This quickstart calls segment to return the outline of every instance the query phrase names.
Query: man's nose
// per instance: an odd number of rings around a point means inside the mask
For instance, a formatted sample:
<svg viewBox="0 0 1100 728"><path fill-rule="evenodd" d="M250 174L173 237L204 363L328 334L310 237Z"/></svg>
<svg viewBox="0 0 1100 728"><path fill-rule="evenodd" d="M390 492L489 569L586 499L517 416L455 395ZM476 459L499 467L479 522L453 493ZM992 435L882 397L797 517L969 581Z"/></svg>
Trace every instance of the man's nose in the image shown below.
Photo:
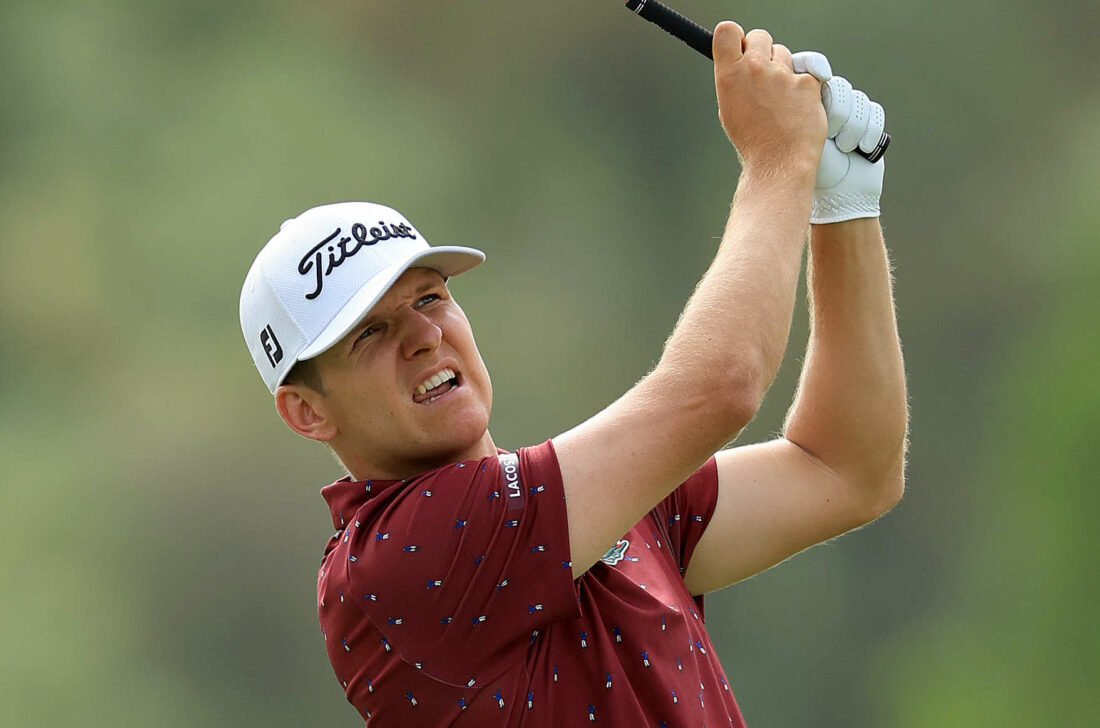
<svg viewBox="0 0 1100 728"><path fill-rule="evenodd" d="M410 359L422 354L434 352L440 346L442 338L442 330L430 319L418 311L412 310L407 314L402 322L402 355Z"/></svg>

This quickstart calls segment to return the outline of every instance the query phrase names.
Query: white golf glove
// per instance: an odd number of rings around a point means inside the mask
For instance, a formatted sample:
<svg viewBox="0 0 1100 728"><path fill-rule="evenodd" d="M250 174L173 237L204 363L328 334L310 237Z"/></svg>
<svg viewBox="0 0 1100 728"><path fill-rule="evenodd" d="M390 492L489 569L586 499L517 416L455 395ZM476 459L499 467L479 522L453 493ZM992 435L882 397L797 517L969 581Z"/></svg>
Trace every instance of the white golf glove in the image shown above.
<svg viewBox="0 0 1100 728"><path fill-rule="evenodd" d="M801 52L792 55L795 73L808 72L822 82L822 100L828 120L828 132L817 174L810 219L812 224L826 224L859 218L878 217L884 170L884 158L873 164L854 152L857 146L868 153L877 146L885 127L885 112L881 105L872 101L861 91L853 89L851 83L842 77L832 76L827 57L815 52Z"/></svg>

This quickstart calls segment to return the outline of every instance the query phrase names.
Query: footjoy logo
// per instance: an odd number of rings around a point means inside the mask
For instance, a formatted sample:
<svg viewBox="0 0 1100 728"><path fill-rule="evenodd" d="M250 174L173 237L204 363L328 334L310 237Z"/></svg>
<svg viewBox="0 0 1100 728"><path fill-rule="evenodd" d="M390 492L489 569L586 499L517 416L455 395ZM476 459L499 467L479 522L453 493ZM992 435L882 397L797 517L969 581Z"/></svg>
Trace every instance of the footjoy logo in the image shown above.
<svg viewBox="0 0 1100 728"><path fill-rule="evenodd" d="M306 299L312 300L318 297L322 291L324 280L332 271L365 247L394 238L417 238L412 228L404 223L388 225L380 220L379 227L368 228L359 222L352 226L350 236L341 236L342 229L338 228L306 253L300 261L298 268L299 274L306 275L313 271L315 278L315 290L305 295ZM348 245L354 240L354 244Z"/></svg>
<svg viewBox="0 0 1100 728"><path fill-rule="evenodd" d="M283 357L283 350L274 333L269 324L260 334L259 339L262 346L272 367L274 367L280 362Z"/></svg>

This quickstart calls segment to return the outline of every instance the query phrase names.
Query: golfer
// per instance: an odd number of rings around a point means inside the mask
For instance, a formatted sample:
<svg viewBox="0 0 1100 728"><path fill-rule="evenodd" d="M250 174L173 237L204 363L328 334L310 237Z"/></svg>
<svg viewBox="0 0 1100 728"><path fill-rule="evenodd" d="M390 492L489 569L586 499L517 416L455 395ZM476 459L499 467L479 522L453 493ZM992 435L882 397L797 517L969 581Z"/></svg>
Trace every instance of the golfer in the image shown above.
<svg viewBox="0 0 1100 728"><path fill-rule="evenodd" d="M607 408L568 431L514 453L498 449L488 430L493 390L469 323L446 282L482 262L482 252L461 246L431 246L409 219L390 207L364 202L325 204L286 222L259 254L245 281L241 301L242 332L281 417L296 434L327 444L349 475L322 489L336 529L325 548L316 589L323 642L346 697L370 727L744 726L742 715L707 632L703 596L759 572L814 544L869 522L900 501L908 421L905 380L893 309L889 265L878 221L883 162L872 165L852 150L876 143L883 130L883 109L832 72L821 54L793 54L766 33L723 22L713 36L719 119L738 153L742 170L726 228L713 262L690 298L655 368ZM753 418L780 365L788 338L808 223L812 331L797 394L778 440L722 450Z"/></svg>

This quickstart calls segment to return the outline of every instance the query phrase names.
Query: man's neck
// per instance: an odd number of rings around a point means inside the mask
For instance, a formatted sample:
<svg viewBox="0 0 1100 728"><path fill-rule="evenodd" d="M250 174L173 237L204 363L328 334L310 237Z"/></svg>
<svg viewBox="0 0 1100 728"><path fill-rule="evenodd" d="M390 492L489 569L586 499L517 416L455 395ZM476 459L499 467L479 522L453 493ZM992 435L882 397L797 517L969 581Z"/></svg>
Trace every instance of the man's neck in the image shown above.
<svg viewBox="0 0 1100 728"><path fill-rule="evenodd" d="M376 480L402 480L447 465L462 461L476 460L497 455L497 450L490 433L486 430L481 439L464 451L427 458L385 463L372 462L365 458L358 458L351 461L342 459L349 474L355 481Z"/></svg>

